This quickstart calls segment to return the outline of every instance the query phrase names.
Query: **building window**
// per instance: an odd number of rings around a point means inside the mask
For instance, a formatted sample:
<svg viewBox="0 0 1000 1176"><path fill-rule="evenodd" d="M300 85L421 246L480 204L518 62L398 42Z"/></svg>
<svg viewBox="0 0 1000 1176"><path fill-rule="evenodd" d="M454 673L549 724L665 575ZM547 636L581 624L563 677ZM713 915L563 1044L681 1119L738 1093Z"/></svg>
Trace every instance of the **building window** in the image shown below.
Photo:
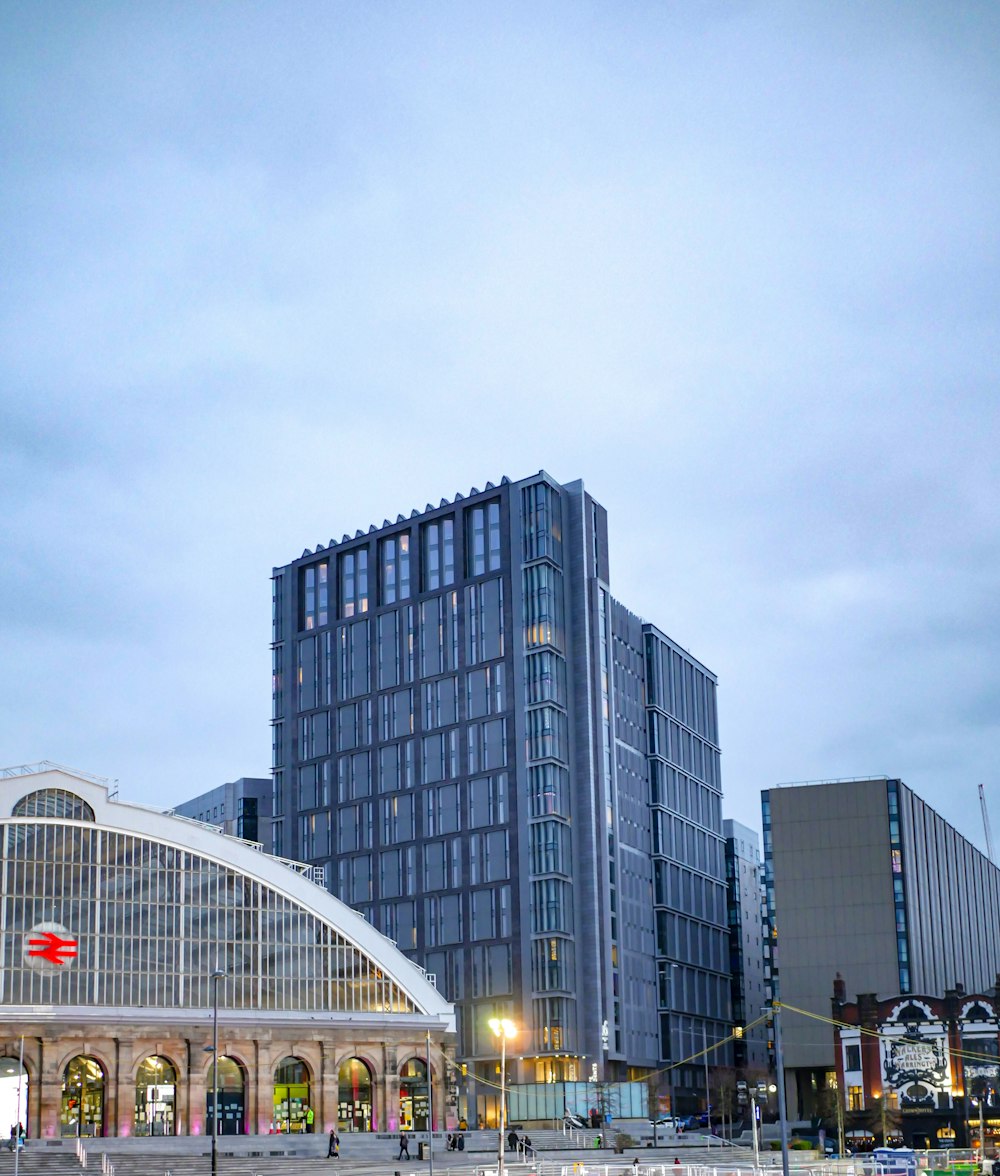
<svg viewBox="0 0 1000 1176"><path fill-rule="evenodd" d="M466 591L466 652L468 663L473 664L502 657L505 648L503 581L499 578L467 586Z"/></svg>
<svg viewBox="0 0 1000 1176"><path fill-rule="evenodd" d="M391 604L399 600L409 599L410 593L410 534L406 532L383 540L380 546L380 603Z"/></svg>
<svg viewBox="0 0 1000 1176"><path fill-rule="evenodd" d="M862 1086L848 1086L848 1110L854 1111L863 1110Z"/></svg>
<svg viewBox="0 0 1000 1176"><path fill-rule="evenodd" d="M500 505L497 501L471 508L466 514L466 555L467 575L475 577L500 568Z"/></svg>
<svg viewBox="0 0 1000 1176"><path fill-rule="evenodd" d="M339 560L341 617L349 617L368 611L369 603L368 580L368 548L360 548L341 555Z"/></svg>
<svg viewBox="0 0 1000 1176"><path fill-rule="evenodd" d="M562 563L561 508L559 495L553 488L543 482L522 488L522 509L524 520L523 555L525 562L548 557L558 564Z"/></svg>
<svg viewBox="0 0 1000 1176"><path fill-rule="evenodd" d="M500 662L469 672L466 679L466 718L472 719L485 717L506 710L505 671L504 663Z"/></svg>
<svg viewBox="0 0 1000 1176"><path fill-rule="evenodd" d="M529 767L529 796L531 804L531 815L536 817L552 814L557 814L569 817L568 788L568 770L551 763Z"/></svg>
<svg viewBox="0 0 1000 1176"><path fill-rule="evenodd" d="M470 780L468 786L470 827L475 828L503 824L507 821L507 773L499 773L493 776Z"/></svg>
<svg viewBox="0 0 1000 1176"><path fill-rule="evenodd" d="M562 574L549 564L540 564L525 568L523 575L525 622L525 644L529 648L550 644L561 649L563 623Z"/></svg>
<svg viewBox="0 0 1000 1176"><path fill-rule="evenodd" d="M301 601L300 628L310 630L328 623L328 576L329 566L327 561L301 569Z"/></svg>
<svg viewBox="0 0 1000 1176"><path fill-rule="evenodd" d="M425 524L422 530L422 586L424 591L431 591L454 583L455 575L454 534L454 519L449 517Z"/></svg>

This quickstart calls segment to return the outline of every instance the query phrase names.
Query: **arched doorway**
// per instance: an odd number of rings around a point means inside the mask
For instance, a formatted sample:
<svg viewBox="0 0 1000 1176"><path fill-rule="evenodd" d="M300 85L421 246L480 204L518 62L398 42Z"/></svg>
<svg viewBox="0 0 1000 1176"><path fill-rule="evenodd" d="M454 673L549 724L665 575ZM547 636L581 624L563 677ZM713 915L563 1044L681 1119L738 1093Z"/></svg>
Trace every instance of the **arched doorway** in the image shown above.
<svg viewBox="0 0 1000 1176"><path fill-rule="evenodd" d="M144 1059L139 1065L136 1080L133 1134L139 1136L163 1136L175 1134L175 1102L176 1072L174 1066L165 1058L153 1055Z"/></svg>
<svg viewBox="0 0 1000 1176"><path fill-rule="evenodd" d="M372 1103L372 1075L368 1067L360 1058L350 1058L342 1063L338 1071L338 1088L339 1092L338 1121L340 1132L369 1132L374 1130Z"/></svg>
<svg viewBox="0 0 1000 1176"><path fill-rule="evenodd" d="M93 1057L78 1055L69 1062L64 1071L60 1117L60 1132L61 1136L96 1137L103 1135L105 1073L100 1063Z"/></svg>
<svg viewBox="0 0 1000 1176"><path fill-rule="evenodd" d="M217 1135L234 1135L244 1133L245 1075L240 1063L228 1056L219 1056L218 1063L219 1116ZM210 1062L206 1074L206 1134L211 1134L214 1104L213 1077L213 1067Z"/></svg>
<svg viewBox="0 0 1000 1176"><path fill-rule="evenodd" d="M0 1061L0 1133L6 1134L10 1127L19 1123L27 1125L28 1115L28 1079L26 1070L17 1058L3 1057Z"/></svg>
<svg viewBox="0 0 1000 1176"><path fill-rule="evenodd" d="M428 1130L428 1085L426 1064L421 1058L411 1058L400 1068L400 1130L423 1131Z"/></svg>
<svg viewBox="0 0 1000 1176"><path fill-rule="evenodd" d="M288 1056L280 1061L274 1072L273 1119L276 1130L285 1133L300 1133L307 1131L307 1114L311 1105L310 1078L308 1067L300 1058Z"/></svg>

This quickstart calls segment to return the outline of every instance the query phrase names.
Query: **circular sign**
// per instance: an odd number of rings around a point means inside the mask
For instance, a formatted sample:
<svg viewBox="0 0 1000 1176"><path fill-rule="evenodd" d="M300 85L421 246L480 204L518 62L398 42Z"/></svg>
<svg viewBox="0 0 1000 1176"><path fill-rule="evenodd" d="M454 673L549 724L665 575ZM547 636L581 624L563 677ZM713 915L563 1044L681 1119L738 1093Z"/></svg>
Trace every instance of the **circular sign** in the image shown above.
<svg viewBox="0 0 1000 1176"><path fill-rule="evenodd" d="M50 973L62 971L75 962L78 950L78 941L66 927L54 922L41 922L30 929L24 936L22 954L25 965L35 971Z"/></svg>

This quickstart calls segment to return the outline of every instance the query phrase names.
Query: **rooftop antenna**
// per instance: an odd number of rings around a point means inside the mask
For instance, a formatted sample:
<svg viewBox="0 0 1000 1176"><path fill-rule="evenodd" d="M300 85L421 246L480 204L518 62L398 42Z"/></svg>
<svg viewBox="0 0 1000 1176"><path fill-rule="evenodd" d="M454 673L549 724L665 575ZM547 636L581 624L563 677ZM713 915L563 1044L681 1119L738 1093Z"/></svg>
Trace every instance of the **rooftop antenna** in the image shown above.
<svg viewBox="0 0 1000 1176"><path fill-rule="evenodd" d="M994 852L989 819L985 795L984 784L978 786L987 851L987 855L990 861L995 864Z"/></svg>

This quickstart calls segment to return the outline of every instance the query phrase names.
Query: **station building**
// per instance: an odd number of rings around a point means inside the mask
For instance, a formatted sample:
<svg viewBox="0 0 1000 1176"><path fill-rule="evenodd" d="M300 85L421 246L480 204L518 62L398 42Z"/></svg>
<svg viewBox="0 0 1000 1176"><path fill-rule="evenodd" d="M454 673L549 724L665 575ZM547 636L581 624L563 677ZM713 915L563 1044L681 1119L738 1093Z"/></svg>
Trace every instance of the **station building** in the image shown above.
<svg viewBox="0 0 1000 1176"><path fill-rule="evenodd" d="M33 1138L208 1134L217 1101L219 1134L286 1132L423 1130L457 1125L453 1009L424 972L367 921L313 881L308 868L274 858L207 825L115 799L102 780L48 763L0 771L0 1011L0 1128L20 1118Z"/></svg>

